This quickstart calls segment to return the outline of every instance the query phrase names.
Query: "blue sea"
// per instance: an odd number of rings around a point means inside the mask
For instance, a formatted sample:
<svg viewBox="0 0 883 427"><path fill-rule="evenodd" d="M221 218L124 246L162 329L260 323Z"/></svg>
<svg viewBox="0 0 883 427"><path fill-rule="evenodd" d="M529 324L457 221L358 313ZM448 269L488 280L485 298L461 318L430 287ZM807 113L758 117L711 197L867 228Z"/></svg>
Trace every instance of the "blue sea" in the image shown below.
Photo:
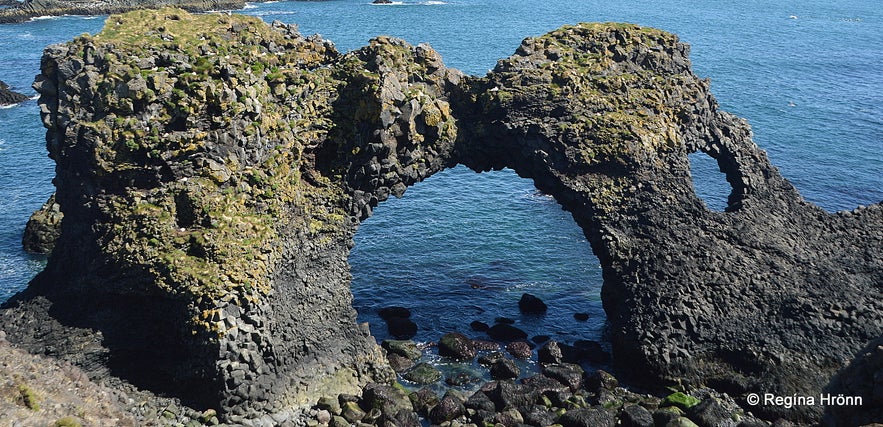
<svg viewBox="0 0 883 427"><path fill-rule="evenodd" d="M375 6L366 0L333 0L314 2L276 2L253 4L239 12L299 25L303 35L317 33L333 41L341 52L358 48L375 35L394 35L414 44L427 42L440 52L448 65L481 76L516 49L524 37L540 35L567 23L622 20L675 32L691 46L695 74L712 79L712 91L725 109L749 120L757 142L807 199L832 212L883 201L883 11L878 0L781 2L769 0L723 1L644 0L616 2L595 0L484 0L404 1ZM469 332L469 321L492 323L496 317L509 317L532 335L546 334L568 343L577 339L604 340L605 317L600 304L601 271L583 234L566 211L511 170L477 174L459 166L436 175L410 188L402 199L393 199L381 204L359 230L351 257L355 306L380 340L389 336L375 312L385 306L409 307L419 328L418 340L430 341L449 331ZM0 302L23 288L45 263L45 259L23 253L19 241L29 214L40 206L52 192L53 163L47 156L36 101L0 110ZM101 29L104 18L60 17L0 26L0 78L22 93L35 94L30 87L44 46ZM702 154L691 157L697 191L712 209L722 209L729 189L714 163ZM545 299L550 308L547 316L520 316L516 303L523 292ZM589 321L575 321L573 313L588 313Z"/></svg>

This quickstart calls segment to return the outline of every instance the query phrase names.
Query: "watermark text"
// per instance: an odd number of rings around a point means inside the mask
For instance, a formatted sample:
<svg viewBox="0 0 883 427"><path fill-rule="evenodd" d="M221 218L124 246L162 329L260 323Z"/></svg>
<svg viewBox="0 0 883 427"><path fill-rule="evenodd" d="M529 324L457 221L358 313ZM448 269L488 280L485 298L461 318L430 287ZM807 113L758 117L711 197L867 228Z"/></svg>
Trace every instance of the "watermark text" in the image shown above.
<svg viewBox="0 0 883 427"><path fill-rule="evenodd" d="M788 409L800 406L859 406L863 405L863 400L862 396L852 396L841 394L834 394L824 393L817 395L793 395L781 396L770 393L765 393L761 394L751 393L746 396L746 400L749 405L778 406Z"/></svg>

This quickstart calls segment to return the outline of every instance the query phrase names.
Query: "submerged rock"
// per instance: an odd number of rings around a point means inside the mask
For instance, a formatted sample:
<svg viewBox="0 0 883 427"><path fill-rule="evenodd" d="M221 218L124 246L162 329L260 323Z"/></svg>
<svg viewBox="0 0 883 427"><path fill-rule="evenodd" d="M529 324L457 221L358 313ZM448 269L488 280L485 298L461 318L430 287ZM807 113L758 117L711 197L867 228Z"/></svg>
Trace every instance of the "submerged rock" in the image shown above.
<svg viewBox="0 0 883 427"><path fill-rule="evenodd" d="M506 323L499 323L490 327L486 332L488 336L497 341L508 342L517 341L527 339L527 333L524 331L516 327Z"/></svg>
<svg viewBox="0 0 883 427"><path fill-rule="evenodd" d="M442 375L440 371L427 363L420 363L416 365L409 371L403 375L404 379L419 385L427 385L436 383L441 379Z"/></svg>
<svg viewBox="0 0 883 427"><path fill-rule="evenodd" d="M548 309L547 305L540 299L533 295L527 293L523 293L518 303L519 309L522 313L527 314L545 314Z"/></svg>
<svg viewBox="0 0 883 427"><path fill-rule="evenodd" d="M185 398L191 406L218 408L218 417L231 425L265 417L296 418L305 405L328 393L355 393L368 382L392 382L394 374L366 326L356 324L346 260L356 228L381 202L441 170L461 163L477 171L511 167L571 212L601 262L605 280L602 295L617 365L645 386L709 384L738 397L751 392L816 395L883 330L883 305L876 290L883 277L883 208L877 205L832 215L803 200L754 143L747 123L719 109L706 81L692 74L685 44L669 33L627 24L579 24L529 39L485 77L467 77L447 67L430 47L379 36L365 47L343 55L321 37L302 37L295 28L240 15L193 15L169 9L110 16L102 33L47 48L35 83L50 154L56 162L56 199L65 222L45 271L3 307L0 325L19 346L77 363L99 379L117 375L141 388ZM732 188L725 213L710 211L693 191L687 155L699 151L716 159ZM524 386L501 382L486 392L498 405L530 406L539 395L521 402ZM769 418L821 419L821 407L752 407ZM528 335L510 324L489 327L488 336L503 342L525 340ZM558 364L568 359L550 349L540 355ZM559 369L555 378L573 385L576 378Z"/></svg>

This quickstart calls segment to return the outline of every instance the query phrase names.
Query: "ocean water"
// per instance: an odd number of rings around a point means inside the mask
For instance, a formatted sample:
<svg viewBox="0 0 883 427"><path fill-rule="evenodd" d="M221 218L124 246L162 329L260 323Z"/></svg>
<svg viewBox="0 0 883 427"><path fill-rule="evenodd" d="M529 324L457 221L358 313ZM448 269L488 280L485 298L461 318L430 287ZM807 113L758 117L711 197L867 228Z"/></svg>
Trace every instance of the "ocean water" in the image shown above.
<svg viewBox="0 0 883 427"><path fill-rule="evenodd" d="M414 44L427 42L440 52L448 65L479 76L514 51L524 37L540 35L565 24L595 21L629 21L674 32L691 45L695 74L712 79L712 91L725 109L750 121L757 142L807 199L832 212L883 201L883 9L876 0L777 2L771 0L723 1L636 0L627 2L555 0L540 2L492 0L402 1L389 5L371 5L369 0L332 0L317 2L274 2L249 5L242 13L298 24L303 34L320 33L343 51L359 48L375 35L394 35ZM509 317L533 334L548 334L565 341L580 339L603 340L604 317L599 298L601 278L598 262L570 215L511 171L477 174L460 167L440 173L409 189L403 198L383 202L360 228L351 257L355 306L379 339L388 336L375 311L384 306L399 305L410 308L419 327L418 339L430 341L451 330L467 331L471 320L492 323L497 316ZM47 158L35 100L0 110L0 302L22 289L46 261L23 253L19 243L26 219L52 192L53 163ZM0 79L28 95L43 47L86 32L96 33L104 23L102 18L62 17L0 26ZM695 154L692 167L697 190L711 208L722 209L729 188L709 158ZM525 292L542 297L551 308L545 317L519 316L516 301ZM589 322L576 322L571 315L578 312L589 313Z"/></svg>

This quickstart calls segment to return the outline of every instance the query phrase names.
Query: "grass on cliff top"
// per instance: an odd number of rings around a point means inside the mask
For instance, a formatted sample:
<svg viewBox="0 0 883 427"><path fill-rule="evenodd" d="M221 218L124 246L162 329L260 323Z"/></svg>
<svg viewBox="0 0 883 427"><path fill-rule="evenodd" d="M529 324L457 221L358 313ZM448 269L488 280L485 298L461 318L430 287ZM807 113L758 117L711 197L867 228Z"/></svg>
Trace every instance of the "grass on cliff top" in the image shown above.
<svg viewBox="0 0 883 427"><path fill-rule="evenodd" d="M228 43L240 42L237 40L225 39L224 35L231 33L234 26L240 26L248 29L248 33L253 39L270 41L281 36L274 31L259 18L241 15L214 14L194 15L177 8L165 8L157 10L139 10L111 16L106 20L104 28L95 37L98 41L136 45L164 44L171 42L181 45L195 45L202 41L211 40Z"/></svg>

